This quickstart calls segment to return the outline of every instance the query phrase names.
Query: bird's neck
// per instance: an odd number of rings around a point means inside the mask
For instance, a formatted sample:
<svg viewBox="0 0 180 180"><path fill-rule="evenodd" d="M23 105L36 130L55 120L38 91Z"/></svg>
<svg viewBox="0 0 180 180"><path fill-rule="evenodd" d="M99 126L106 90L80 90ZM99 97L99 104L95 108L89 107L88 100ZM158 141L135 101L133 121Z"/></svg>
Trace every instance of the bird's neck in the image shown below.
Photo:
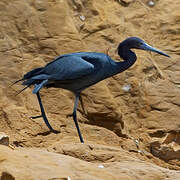
<svg viewBox="0 0 180 180"><path fill-rule="evenodd" d="M118 52L119 56L125 61L119 62L115 62L115 71L114 73L116 74L120 73L124 71L130 67L134 64L137 58L135 53L129 49L121 47L121 48L118 49Z"/></svg>

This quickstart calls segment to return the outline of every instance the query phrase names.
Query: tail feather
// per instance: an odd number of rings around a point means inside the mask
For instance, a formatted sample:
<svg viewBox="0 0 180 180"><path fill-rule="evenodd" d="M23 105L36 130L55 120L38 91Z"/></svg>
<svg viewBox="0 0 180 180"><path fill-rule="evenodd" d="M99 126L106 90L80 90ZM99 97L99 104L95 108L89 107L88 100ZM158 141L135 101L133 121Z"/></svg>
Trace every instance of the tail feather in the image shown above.
<svg viewBox="0 0 180 180"><path fill-rule="evenodd" d="M20 79L12 83L9 87L11 87L19 82L24 80L24 78Z"/></svg>
<svg viewBox="0 0 180 180"><path fill-rule="evenodd" d="M16 81L11 85L10 86L10 87L14 85L19 82L23 81L22 84L23 85L27 86L26 87L19 91L16 95L17 95L19 94L32 85L36 84L37 82L37 84L41 83L41 82L40 78L39 80L32 79L33 77L38 75L41 74L41 73L43 69L43 67L39 67L41 68L37 68L32 70L31 71L26 73L27 74L24 74L23 78Z"/></svg>
<svg viewBox="0 0 180 180"><path fill-rule="evenodd" d="M39 74L42 69L43 71L43 67L34 69L31 71L25 74L22 79L20 79L14 82L10 85L10 87L16 84L21 81L27 80L34 76ZM27 84L23 82L22 84L24 85L28 85Z"/></svg>
<svg viewBox="0 0 180 180"><path fill-rule="evenodd" d="M43 70L43 67L34 69L33 70L29 72L24 75L24 79L28 79L36 75L40 74L40 71Z"/></svg>
<svg viewBox="0 0 180 180"><path fill-rule="evenodd" d="M29 84L28 86L27 86L19 91L18 92L16 95L17 96L18 95L30 86Z"/></svg>

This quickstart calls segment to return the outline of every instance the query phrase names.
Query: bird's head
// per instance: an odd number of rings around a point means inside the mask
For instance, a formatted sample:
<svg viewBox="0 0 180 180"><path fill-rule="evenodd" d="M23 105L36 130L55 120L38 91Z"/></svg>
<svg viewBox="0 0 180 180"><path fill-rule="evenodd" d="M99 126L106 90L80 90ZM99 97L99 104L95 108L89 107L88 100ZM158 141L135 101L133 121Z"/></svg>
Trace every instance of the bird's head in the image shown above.
<svg viewBox="0 0 180 180"><path fill-rule="evenodd" d="M129 49L140 49L142 50L155 52L159 54L163 55L167 57L171 57L170 56L157 49L152 47L152 46L149 45L141 39L137 37L130 37L128 38L119 44L118 51L121 47L125 47Z"/></svg>

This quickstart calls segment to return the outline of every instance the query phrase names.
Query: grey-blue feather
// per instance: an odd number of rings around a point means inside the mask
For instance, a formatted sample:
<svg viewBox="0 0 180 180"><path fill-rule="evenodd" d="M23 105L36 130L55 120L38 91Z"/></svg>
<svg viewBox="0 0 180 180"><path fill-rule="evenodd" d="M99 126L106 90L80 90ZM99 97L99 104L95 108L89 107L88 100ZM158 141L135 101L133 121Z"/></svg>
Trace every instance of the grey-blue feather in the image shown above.
<svg viewBox="0 0 180 180"><path fill-rule="evenodd" d="M168 55L152 47L147 44L142 40L136 37L130 37L125 40L119 44L118 49L118 55L125 61L117 62L111 59L107 54L94 52L82 52L67 54L60 56L56 58L45 66L46 67L37 68L25 74L23 80L23 84L28 86L32 85L36 85L35 90L32 92L34 93L38 91L43 87L49 87L62 88L67 89L75 93L80 93L84 89L104 79L112 76L121 72L122 72L130 67L135 63L136 59L136 54L130 49L137 49L148 50L156 52L162 55L168 56ZM47 83L42 83L45 79Z"/></svg>
<svg viewBox="0 0 180 180"><path fill-rule="evenodd" d="M23 85L30 85L28 84L35 85L36 83L36 89L40 90L43 86L50 87L60 87L75 92L80 91L88 87L89 86L94 84L110 75L111 69L112 64L109 62L113 60L107 55L103 53L87 52L81 52L77 53L74 53L61 56L57 57L55 60L47 64L44 68L40 68L38 73L36 70L33 77L32 73L29 79L28 77L23 83ZM43 80L48 80L48 82L39 88L37 88L37 85L42 83ZM37 92L38 91L34 90L33 93Z"/></svg>
<svg viewBox="0 0 180 180"><path fill-rule="evenodd" d="M80 56L69 55L61 58L61 57L53 63L52 63L45 67L43 73L50 75L50 79L53 80L62 80L75 79L85 75L89 74L93 72L95 67L94 66L93 64L83 59L82 56L78 55Z"/></svg>
<svg viewBox="0 0 180 180"><path fill-rule="evenodd" d="M139 38L135 37L130 37L120 43L117 49L119 56L124 60L120 62L113 61L108 55L103 53L89 52L83 52L68 54L63 55L56 58L51 62L44 67L37 68L25 74L23 78L12 84L18 83L19 81L23 81L23 85L27 86L18 93L20 93L28 87L34 85L33 93L37 95L41 111L41 116L32 117L34 118L43 117L44 121L51 132L57 133L57 131L53 129L49 123L44 110L41 100L39 92L42 87L51 87L68 89L74 93L76 97L73 110L73 119L75 123L79 136L81 142L83 143L84 141L81 134L76 115L76 112L81 91L88 87L93 85L102 80L122 72L132 66L135 62L137 58L135 53L130 49L139 49L148 51L152 51L168 57L168 55L159 50L152 47Z"/></svg>

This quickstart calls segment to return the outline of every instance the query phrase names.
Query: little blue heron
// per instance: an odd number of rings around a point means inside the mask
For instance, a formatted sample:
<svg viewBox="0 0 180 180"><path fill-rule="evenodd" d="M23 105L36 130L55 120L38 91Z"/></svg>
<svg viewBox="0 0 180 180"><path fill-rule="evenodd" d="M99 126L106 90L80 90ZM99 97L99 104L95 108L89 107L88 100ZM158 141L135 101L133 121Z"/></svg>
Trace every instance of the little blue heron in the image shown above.
<svg viewBox="0 0 180 180"><path fill-rule="evenodd" d="M18 80L14 84L20 81L24 82L21 84L26 86L21 92L31 85L34 85L33 94L36 94L38 99L41 111L41 116L31 117L34 118L43 117L45 123L51 132L58 133L58 131L54 130L49 123L44 110L39 92L42 87L50 88L50 87L67 89L75 94L75 101L73 111L73 119L75 123L81 143L84 143L83 137L82 137L78 123L76 113L79 97L80 99L80 93L85 89L95 84L100 81L124 71L130 67L134 64L137 58L135 53L130 49L139 49L148 51L152 51L165 56L171 57L157 49L152 47L146 43L142 39L135 37L130 37L120 43L117 49L118 55L124 60L120 62L113 61L107 54L94 52L80 52L62 55L56 58L51 62L44 67L37 68L25 74L22 79Z"/></svg>

